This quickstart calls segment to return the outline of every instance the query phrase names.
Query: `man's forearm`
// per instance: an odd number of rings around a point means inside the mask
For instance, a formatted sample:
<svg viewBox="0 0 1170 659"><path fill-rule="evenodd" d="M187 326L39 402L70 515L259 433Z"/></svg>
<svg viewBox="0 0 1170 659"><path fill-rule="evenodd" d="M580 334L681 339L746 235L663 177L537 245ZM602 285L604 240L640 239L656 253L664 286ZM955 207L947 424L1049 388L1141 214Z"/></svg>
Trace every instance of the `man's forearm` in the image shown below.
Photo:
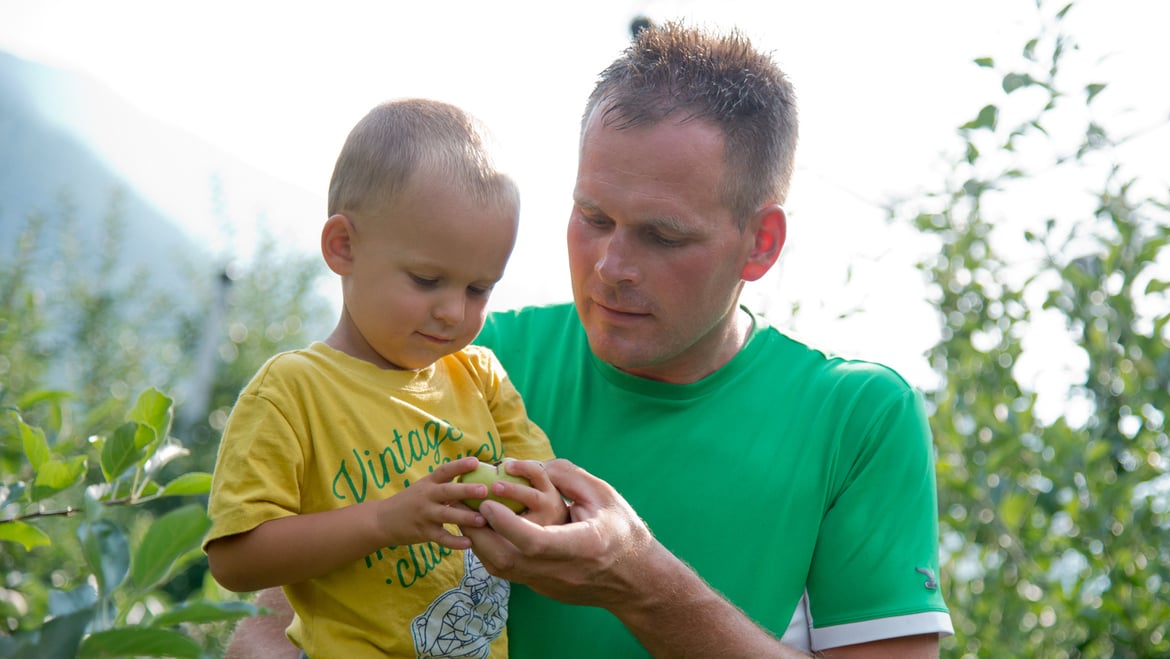
<svg viewBox="0 0 1170 659"><path fill-rule="evenodd" d="M270 610L269 614L250 617L241 620L234 632L224 655L225 659L295 659L300 656L300 650L286 637L285 630L293 619L293 611L280 587L260 591L256 600L257 604Z"/></svg>
<svg viewBox="0 0 1170 659"><path fill-rule="evenodd" d="M654 657L711 657L716 656L774 658L778 659L805 658L810 656L781 644L777 638L755 623L738 608L713 589L684 562L656 542L654 546L652 560L643 560L644 567L638 595L610 609Z"/></svg>

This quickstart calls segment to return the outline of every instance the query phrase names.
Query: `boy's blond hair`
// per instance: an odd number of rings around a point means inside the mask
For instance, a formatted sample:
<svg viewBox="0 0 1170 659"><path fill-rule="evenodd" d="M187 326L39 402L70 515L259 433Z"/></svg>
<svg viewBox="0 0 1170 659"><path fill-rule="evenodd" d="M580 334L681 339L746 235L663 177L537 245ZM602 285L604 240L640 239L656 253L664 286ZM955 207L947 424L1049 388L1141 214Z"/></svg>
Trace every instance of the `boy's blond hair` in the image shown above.
<svg viewBox="0 0 1170 659"><path fill-rule="evenodd" d="M459 108L443 102L424 99L402 99L381 104L372 109L350 132L337 159L329 187L328 214L360 215L375 213L390 206L404 190L415 173L425 171L428 175L448 177L453 183L463 186L483 204L509 204L519 208L519 192L511 178L497 170L489 152L486 131L480 122Z"/></svg>

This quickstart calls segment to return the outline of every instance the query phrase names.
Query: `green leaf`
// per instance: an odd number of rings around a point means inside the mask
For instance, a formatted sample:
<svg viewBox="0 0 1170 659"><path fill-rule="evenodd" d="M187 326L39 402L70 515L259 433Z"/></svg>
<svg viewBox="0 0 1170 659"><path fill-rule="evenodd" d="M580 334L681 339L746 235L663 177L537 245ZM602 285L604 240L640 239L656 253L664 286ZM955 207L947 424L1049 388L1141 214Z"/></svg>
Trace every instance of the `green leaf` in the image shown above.
<svg viewBox="0 0 1170 659"><path fill-rule="evenodd" d="M94 614L94 609L89 607L56 617L44 624L40 631L39 639L33 647L35 651L31 656L44 658L53 657L74 657L77 653L79 643L86 629Z"/></svg>
<svg viewBox="0 0 1170 659"><path fill-rule="evenodd" d="M1029 86L1036 82L1029 74L1010 73L1003 77L1002 86L1003 90L1009 94L1022 87Z"/></svg>
<svg viewBox="0 0 1170 659"><path fill-rule="evenodd" d="M1004 497L999 506L999 515L1005 526L1010 531L1014 531L1019 528L1026 512L1029 507L1030 497L1022 492L1012 492Z"/></svg>
<svg viewBox="0 0 1170 659"><path fill-rule="evenodd" d="M1151 279L1147 284L1145 288L1145 294L1150 295L1148 294L1160 293L1170 289L1170 281L1155 279Z"/></svg>
<svg viewBox="0 0 1170 659"><path fill-rule="evenodd" d="M216 602L200 600L181 604L156 616L150 623L152 627L166 627L173 626L183 623L193 623L197 624L237 620L259 614L260 608L251 603L240 601Z"/></svg>
<svg viewBox="0 0 1170 659"><path fill-rule="evenodd" d="M100 659L122 657L174 657L182 659L199 659L201 652L200 644L181 633L168 630L148 627L124 627L97 632L91 635L82 642L77 654L78 659Z"/></svg>
<svg viewBox="0 0 1170 659"><path fill-rule="evenodd" d="M982 129L984 128L994 130L997 124L998 114L998 108L994 105L987 105L980 110L977 118L961 126L964 130Z"/></svg>
<svg viewBox="0 0 1170 659"><path fill-rule="evenodd" d="M1092 440L1085 448L1085 464L1091 465L1100 461L1110 454L1111 447L1106 441L1096 440Z"/></svg>
<svg viewBox="0 0 1170 659"><path fill-rule="evenodd" d="M209 493L213 476L205 472L193 472L179 476L165 485L160 492L160 496L178 496L201 495Z"/></svg>
<svg viewBox="0 0 1170 659"><path fill-rule="evenodd" d="M1107 85L1099 83L1094 83L1086 86L1086 104L1091 103L1095 97L1105 89Z"/></svg>
<svg viewBox="0 0 1170 659"><path fill-rule="evenodd" d="M43 402L48 402L59 405L61 403L76 398L76 396L68 391L54 390L35 390L19 398L16 404L19 409L26 410Z"/></svg>
<svg viewBox="0 0 1170 659"><path fill-rule="evenodd" d="M153 429L155 438L165 438L169 433L172 420L172 412L173 400L158 390L153 388L144 391L139 397L134 407L128 415L129 420L139 422Z"/></svg>
<svg viewBox="0 0 1170 659"><path fill-rule="evenodd" d="M969 164L974 164L979 156L979 152L976 146L971 142L967 142L965 158Z"/></svg>
<svg viewBox="0 0 1170 659"><path fill-rule="evenodd" d="M1035 52L1040 40L1033 38L1026 43L1022 53L1025 58L1030 61L1035 61L1036 57Z"/></svg>
<svg viewBox="0 0 1170 659"><path fill-rule="evenodd" d="M21 521L0 522L0 541L16 542L22 545L27 551L39 546L47 546L52 544L49 536L37 528Z"/></svg>
<svg viewBox="0 0 1170 659"><path fill-rule="evenodd" d="M43 464L38 471L34 480L31 495L33 501L38 501L68 488L81 481L85 474L87 461L86 456L78 456L67 461L53 459Z"/></svg>
<svg viewBox="0 0 1170 659"><path fill-rule="evenodd" d="M989 57L981 57L975 59L974 62L977 66L984 68L990 68L994 67L994 62L993 58Z"/></svg>
<svg viewBox="0 0 1170 659"><path fill-rule="evenodd" d="M111 482L121 475L129 468L145 456L143 446L153 439L153 432L146 426L134 421L130 421L119 426L110 437L105 440L101 453L101 469L107 482ZM143 439L145 443L140 444Z"/></svg>
<svg viewBox="0 0 1170 659"><path fill-rule="evenodd" d="M20 432L25 455L34 470L38 470L50 459L51 455L49 447L43 431L38 427L31 426L24 422L20 415L14 413Z"/></svg>
<svg viewBox="0 0 1170 659"><path fill-rule="evenodd" d="M172 511L155 521L149 528L134 557L131 569L131 576L139 592L145 592L164 579L174 562L185 553L199 546L203 537L211 525L203 506L190 505Z"/></svg>
<svg viewBox="0 0 1170 659"><path fill-rule="evenodd" d="M21 410L28 410L38 405L44 404L48 407L46 418L49 427L58 430L62 427L64 403L77 397L68 391L50 390L35 390L17 399L16 407Z"/></svg>
<svg viewBox="0 0 1170 659"><path fill-rule="evenodd" d="M86 562L97 580L99 591L104 594L110 593L124 580L129 568L130 556L130 547L125 535L118 527L108 520L98 520L93 523L84 523L80 525L77 532Z"/></svg>

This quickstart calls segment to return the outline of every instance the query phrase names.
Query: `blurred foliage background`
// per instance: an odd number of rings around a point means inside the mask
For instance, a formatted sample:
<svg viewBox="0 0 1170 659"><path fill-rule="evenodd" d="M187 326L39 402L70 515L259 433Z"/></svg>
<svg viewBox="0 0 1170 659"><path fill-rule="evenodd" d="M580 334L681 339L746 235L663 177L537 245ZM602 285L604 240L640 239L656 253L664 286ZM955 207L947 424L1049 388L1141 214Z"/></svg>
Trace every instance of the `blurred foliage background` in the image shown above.
<svg viewBox="0 0 1170 659"><path fill-rule="evenodd" d="M268 356L323 336L334 320L332 306L315 288L325 269L316 256L285 253L269 235L246 266L184 262L188 285L180 288L126 266L118 190L112 193L107 209L77 209L66 195L54 207L28 215L0 267L0 531L0 656L24 657L115 656L220 656L233 620L256 611L211 582L199 545L206 525L205 497L221 431L238 392ZM100 241L84 240L78 224L100 225Z"/></svg>
<svg viewBox="0 0 1170 659"><path fill-rule="evenodd" d="M937 447L945 591L957 632L944 643L944 655L1002 657L1170 657L1170 451L1165 418L1170 406L1170 251L1170 198L1166 189L1153 189L1123 160L1124 146L1167 122L1118 135L1111 126L1117 118L1097 109L1110 92L1107 80L1071 78L1064 64L1077 50L1076 38L1063 30L1071 4L1048 9L1040 3L1040 28L1014 58L977 60L1001 91L959 128L960 146L943 189L890 207L891 220L910 222L938 248L917 266L928 279L943 335L927 356L941 383L928 393ZM1067 380L1036 378L1046 370L1072 374Z"/></svg>
<svg viewBox="0 0 1170 659"><path fill-rule="evenodd" d="M1170 450L1165 417L1170 405L1170 191L1150 187L1124 160L1124 146L1164 124L1118 134L1099 103L1111 93L1108 80L1072 78L1063 64L1078 48L1063 22L1074 6L1037 3L1037 34L1008 54L976 60L997 91L959 128L944 185L888 204L889 222L914 228L932 247L916 267L928 283L942 337L926 354L938 383L927 390L938 453L943 584L957 633L943 642L943 657L1170 657ZM119 192L114 190L105 208L77 208L67 196L25 218L0 270L0 656L219 656L233 621L256 610L211 582L193 530L203 528L202 505L222 426L240 388L269 355L322 337L335 320L329 302L315 291L324 271L317 256L285 253L271 236L245 265L212 265L203 257L183 264L193 294L157 284L149 272L125 272ZM1054 178L1061 198L1060 212L1036 201L1052 194ZM1055 383L1035 376L1046 367L1073 375ZM99 241L83 238L79 226L101 226Z"/></svg>

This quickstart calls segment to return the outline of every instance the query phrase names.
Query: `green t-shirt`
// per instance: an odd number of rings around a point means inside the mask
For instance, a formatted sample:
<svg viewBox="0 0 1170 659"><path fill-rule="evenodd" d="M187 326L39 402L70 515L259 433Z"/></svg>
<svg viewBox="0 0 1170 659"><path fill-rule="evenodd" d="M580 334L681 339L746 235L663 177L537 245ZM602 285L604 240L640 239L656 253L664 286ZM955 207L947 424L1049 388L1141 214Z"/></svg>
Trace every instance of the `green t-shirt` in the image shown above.
<svg viewBox="0 0 1170 659"><path fill-rule="evenodd" d="M934 577L938 574L937 498L931 435L920 396L892 370L876 364L831 357L790 338L758 319L748 344L722 369L699 382L678 386L631 376L595 359L571 303L491 314L477 342L493 349L524 399L531 418L548 433L554 452L612 484L641 515L657 538L755 621L796 646L817 649L903 635L951 631L950 618ZM626 657L647 655L630 633L606 610L557 604L517 584L512 590L509 629L511 657Z"/></svg>

